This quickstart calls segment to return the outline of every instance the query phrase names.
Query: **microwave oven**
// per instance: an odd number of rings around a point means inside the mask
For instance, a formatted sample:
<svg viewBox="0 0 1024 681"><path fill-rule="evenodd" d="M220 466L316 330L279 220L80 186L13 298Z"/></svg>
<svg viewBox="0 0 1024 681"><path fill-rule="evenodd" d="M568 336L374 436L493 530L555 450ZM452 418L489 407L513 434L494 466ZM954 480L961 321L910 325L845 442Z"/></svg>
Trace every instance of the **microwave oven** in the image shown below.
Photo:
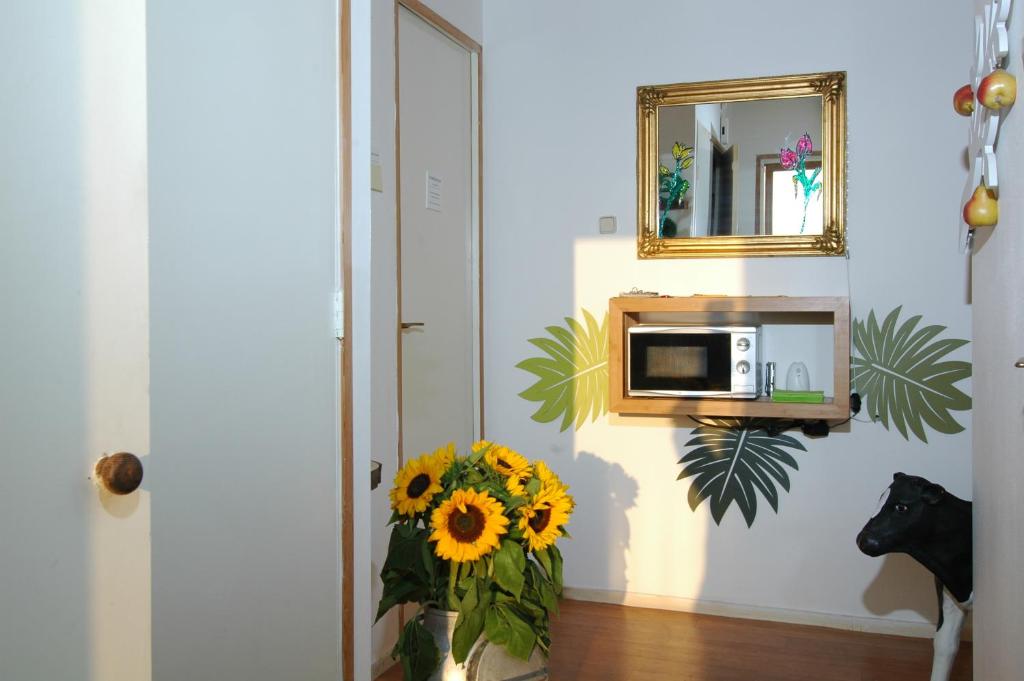
<svg viewBox="0 0 1024 681"><path fill-rule="evenodd" d="M761 332L759 326L712 326L642 324L628 328L626 372L628 396L756 399L762 392Z"/></svg>

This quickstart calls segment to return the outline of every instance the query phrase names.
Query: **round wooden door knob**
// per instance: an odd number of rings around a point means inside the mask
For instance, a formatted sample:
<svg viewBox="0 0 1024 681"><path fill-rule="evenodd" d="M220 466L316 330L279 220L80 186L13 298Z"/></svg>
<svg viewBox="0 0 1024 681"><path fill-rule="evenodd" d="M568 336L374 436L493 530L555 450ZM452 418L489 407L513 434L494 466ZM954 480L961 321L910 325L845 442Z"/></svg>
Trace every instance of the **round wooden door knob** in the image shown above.
<svg viewBox="0 0 1024 681"><path fill-rule="evenodd" d="M143 478L143 469L140 459L133 454L126 452L122 452L101 458L95 465L95 473L97 481L112 494L119 495L129 494L139 487Z"/></svg>

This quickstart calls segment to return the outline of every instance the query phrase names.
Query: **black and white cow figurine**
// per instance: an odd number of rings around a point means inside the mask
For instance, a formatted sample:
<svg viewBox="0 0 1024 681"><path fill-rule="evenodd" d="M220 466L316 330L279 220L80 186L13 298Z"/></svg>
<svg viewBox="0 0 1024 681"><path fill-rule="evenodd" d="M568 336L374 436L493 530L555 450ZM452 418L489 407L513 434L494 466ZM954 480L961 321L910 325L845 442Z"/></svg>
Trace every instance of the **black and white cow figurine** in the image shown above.
<svg viewBox="0 0 1024 681"><path fill-rule="evenodd" d="M875 557L889 553L900 552L909 554L934 574L939 601L939 619L934 641L934 654L931 681L947 681L958 649L964 621L973 601L972 542L972 504L949 493L941 486L920 477L896 473L880 511L868 521L857 537L857 545L863 553Z"/></svg>

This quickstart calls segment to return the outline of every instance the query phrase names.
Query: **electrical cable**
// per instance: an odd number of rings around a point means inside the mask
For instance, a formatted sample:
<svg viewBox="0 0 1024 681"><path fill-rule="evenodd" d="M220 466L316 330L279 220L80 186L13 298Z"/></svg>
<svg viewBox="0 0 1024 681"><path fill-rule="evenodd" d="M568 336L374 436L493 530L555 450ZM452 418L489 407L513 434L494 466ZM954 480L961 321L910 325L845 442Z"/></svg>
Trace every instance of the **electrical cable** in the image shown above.
<svg viewBox="0 0 1024 681"><path fill-rule="evenodd" d="M874 419L869 418L865 420L856 418L862 409L862 399L856 385L855 374L851 371L851 414L847 419L835 424L826 425L824 436L827 436L829 431L853 421L864 423L874 423ZM807 435L807 430L820 430L820 426L809 425L818 424L819 420L795 420L785 421L778 419L767 419L770 425L764 429L770 434L775 435L799 426ZM853 321L852 316L853 304L851 267L850 263L851 259L849 244L849 238L847 235L847 246L844 260L847 289L847 297L850 305L851 315L849 331L851 338ZM689 419L702 426L712 428L722 428L722 425L691 415Z"/></svg>
<svg viewBox="0 0 1024 681"><path fill-rule="evenodd" d="M851 326L850 333L850 337L853 338L853 318L852 313L854 308L853 303L851 268L851 257L849 243L849 230L847 226L847 245L845 257L845 269L847 285L847 295L851 312L850 322ZM855 417L859 413L860 409L856 409L853 413L847 420L835 425L839 426L845 424L852 420L861 423L874 423L874 419L859 419ZM856 374L851 370L851 394L859 394L856 383Z"/></svg>

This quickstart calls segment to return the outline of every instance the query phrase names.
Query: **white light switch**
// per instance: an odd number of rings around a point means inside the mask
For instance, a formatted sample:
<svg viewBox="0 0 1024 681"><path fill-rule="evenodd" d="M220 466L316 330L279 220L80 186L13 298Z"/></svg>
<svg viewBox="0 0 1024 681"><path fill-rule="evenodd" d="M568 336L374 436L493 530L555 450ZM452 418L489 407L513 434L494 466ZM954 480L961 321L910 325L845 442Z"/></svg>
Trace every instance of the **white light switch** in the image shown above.
<svg viewBox="0 0 1024 681"><path fill-rule="evenodd" d="M611 234L616 232L617 228L616 220L615 216L604 216L599 218L599 232L602 234Z"/></svg>
<svg viewBox="0 0 1024 681"><path fill-rule="evenodd" d="M433 175L428 171L426 175L425 207L429 210L441 212L442 208L442 182L441 178Z"/></svg>

